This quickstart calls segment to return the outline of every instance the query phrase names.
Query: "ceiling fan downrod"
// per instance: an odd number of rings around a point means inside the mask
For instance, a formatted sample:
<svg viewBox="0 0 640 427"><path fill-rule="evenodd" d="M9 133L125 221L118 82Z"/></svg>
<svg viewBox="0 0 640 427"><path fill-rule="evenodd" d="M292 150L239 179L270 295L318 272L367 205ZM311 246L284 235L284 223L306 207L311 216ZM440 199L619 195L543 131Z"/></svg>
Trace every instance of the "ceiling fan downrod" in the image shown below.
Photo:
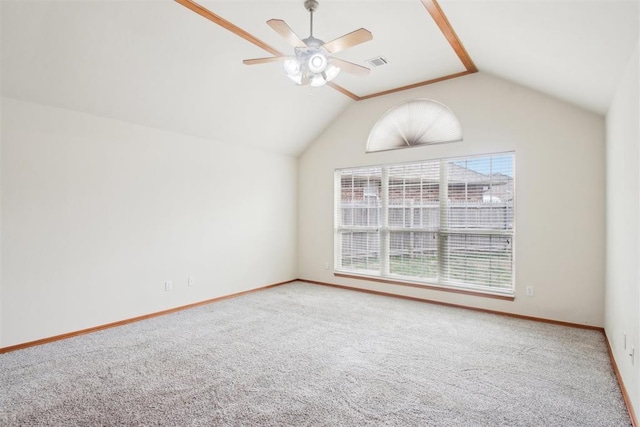
<svg viewBox="0 0 640 427"><path fill-rule="evenodd" d="M317 0L305 0L304 6L310 13L310 38L313 38L313 14L317 9L319 5L319 4Z"/></svg>

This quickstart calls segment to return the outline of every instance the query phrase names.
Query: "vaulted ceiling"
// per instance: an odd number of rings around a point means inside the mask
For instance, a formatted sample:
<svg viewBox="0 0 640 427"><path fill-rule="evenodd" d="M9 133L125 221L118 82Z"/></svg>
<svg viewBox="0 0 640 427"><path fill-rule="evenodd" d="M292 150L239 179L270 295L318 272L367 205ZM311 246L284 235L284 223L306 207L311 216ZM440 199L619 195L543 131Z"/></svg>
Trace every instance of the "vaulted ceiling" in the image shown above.
<svg viewBox="0 0 640 427"><path fill-rule="evenodd" d="M374 68L367 77L356 77L343 72L334 80L336 87L297 87L286 77L280 63L246 66L242 59L271 56L258 46L263 43L289 55L293 49L264 22L272 18L284 19L302 39L309 34L309 16L301 0L260 1L230 0L202 0L197 3L223 21L215 23L174 0L1 1L1 47L2 95L207 138L220 142L244 145L296 156L351 103L393 91L479 70L536 89L600 114L605 114L618 81L638 40L638 1L567 1L401 0L392 1L320 0L320 8L314 15L314 36L327 41L364 26L373 33L373 40L335 55L341 58L370 68L366 60L383 55L389 64ZM258 40L257 45L239 36L242 29ZM450 28L461 43L456 45Z"/></svg>

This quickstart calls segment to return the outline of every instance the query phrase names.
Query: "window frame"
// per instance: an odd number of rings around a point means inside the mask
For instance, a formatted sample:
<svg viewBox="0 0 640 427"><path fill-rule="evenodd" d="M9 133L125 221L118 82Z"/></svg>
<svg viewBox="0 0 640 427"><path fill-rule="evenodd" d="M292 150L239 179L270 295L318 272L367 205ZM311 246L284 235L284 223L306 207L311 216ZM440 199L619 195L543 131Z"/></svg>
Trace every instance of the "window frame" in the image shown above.
<svg viewBox="0 0 640 427"><path fill-rule="evenodd" d="M492 297L502 299L513 300L515 296L516 276L515 266L516 242L516 155L515 151L502 152L397 163L334 169L334 276L362 279L386 283ZM443 227L448 214L448 190L451 183L446 169L450 163L481 159L490 159L511 156L512 186L512 197L504 207L510 207L511 229L480 228L458 229ZM438 207L440 214L437 227L395 227L390 225L389 170L394 167L428 164L439 161ZM507 240L510 267L509 286L477 284L454 280L443 275L444 268L449 268L448 274L452 273L449 266L444 265L444 254L452 255L445 247L451 236L488 236L491 243L493 237ZM345 170L355 172L366 169L373 170L380 169L380 225L342 225L342 175ZM390 273L390 244L392 233L436 233L436 277L422 278L415 276ZM342 267L342 236L346 232L366 232L379 234L379 268L375 270L355 270Z"/></svg>

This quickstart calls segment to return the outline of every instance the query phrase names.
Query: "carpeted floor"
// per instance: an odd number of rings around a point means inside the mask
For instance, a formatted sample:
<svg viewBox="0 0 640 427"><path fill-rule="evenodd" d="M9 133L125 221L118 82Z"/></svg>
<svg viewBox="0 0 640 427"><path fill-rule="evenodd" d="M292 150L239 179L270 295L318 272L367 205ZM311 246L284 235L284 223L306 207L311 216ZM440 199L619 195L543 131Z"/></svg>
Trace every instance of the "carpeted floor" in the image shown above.
<svg viewBox="0 0 640 427"><path fill-rule="evenodd" d="M0 426L102 426L137 425L198 426L226 425L261 426L276 425L511 426L631 426L607 353L603 335L599 332L528 321L501 316L296 282L189 310L46 345L0 355Z"/></svg>

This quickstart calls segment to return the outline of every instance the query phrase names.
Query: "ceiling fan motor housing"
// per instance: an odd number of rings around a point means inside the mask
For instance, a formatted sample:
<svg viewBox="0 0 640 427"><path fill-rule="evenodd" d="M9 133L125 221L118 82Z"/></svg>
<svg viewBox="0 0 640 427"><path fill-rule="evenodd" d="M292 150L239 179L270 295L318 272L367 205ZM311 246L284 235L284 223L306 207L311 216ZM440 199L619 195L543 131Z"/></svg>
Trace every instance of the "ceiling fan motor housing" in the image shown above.
<svg viewBox="0 0 640 427"><path fill-rule="evenodd" d="M307 69L313 73L320 73L324 72L328 64L328 52L321 46L325 45L323 41L313 37L308 37L303 40L307 47L299 47L294 49L295 55L299 62L303 64L302 68Z"/></svg>

